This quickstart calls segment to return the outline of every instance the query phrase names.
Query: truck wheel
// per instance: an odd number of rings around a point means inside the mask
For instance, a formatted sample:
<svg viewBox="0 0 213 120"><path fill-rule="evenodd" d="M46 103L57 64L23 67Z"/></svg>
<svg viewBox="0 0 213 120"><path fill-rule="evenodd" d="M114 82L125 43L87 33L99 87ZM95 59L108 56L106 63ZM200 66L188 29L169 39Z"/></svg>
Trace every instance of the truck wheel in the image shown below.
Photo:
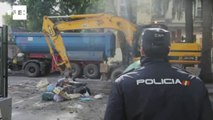
<svg viewBox="0 0 213 120"><path fill-rule="evenodd" d="M123 73L124 69L125 68L120 67L115 69L114 69L112 73L111 74L110 78L111 80L115 80Z"/></svg>
<svg viewBox="0 0 213 120"><path fill-rule="evenodd" d="M50 73L51 71L51 67L50 66L46 66L45 71L46 75Z"/></svg>
<svg viewBox="0 0 213 120"><path fill-rule="evenodd" d="M46 66L42 69L41 67L40 71L40 75L43 76L44 76L50 73L51 69L50 66Z"/></svg>
<svg viewBox="0 0 213 120"><path fill-rule="evenodd" d="M72 63L72 76L75 78L77 78L81 76L82 70L80 66L81 65L75 64L77 63Z"/></svg>
<svg viewBox="0 0 213 120"><path fill-rule="evenodd" d="M44 75L48 75L51 71L51 63L49 62L45 62L45 65L44 69L41 70L44 70Z"/></svg>
<svg viewBox="0 0 213 120"><path fill-rule="evenodd" d="M85 66L84 69L84 75L88 78L89 78L93 79L98 77L99 75L99 69L97 65L93 64L89 64Z"/></svg>
<svg viewBox="0 0 213 120"><path fill-rule="evenodd" d="M39 66L38 64L34 63L31 63L27 64L24 70L25 70L25 74L30 77L35 77L39 76L40 71Z"/></svg>

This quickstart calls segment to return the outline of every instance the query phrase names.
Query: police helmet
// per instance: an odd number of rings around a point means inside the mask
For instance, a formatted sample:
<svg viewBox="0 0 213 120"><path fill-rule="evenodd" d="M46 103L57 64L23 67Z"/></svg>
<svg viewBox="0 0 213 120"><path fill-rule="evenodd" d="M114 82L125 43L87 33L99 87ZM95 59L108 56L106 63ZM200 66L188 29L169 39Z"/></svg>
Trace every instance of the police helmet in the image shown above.
<svg viewBox="0 0 213 120"><path fill-rule="evenodd" d="M158 58L167 57L169 52L170 40L170 32L164 29L160 28L146 28L142 34L142 49L145 55L145 56L150 57Z"/></svg>

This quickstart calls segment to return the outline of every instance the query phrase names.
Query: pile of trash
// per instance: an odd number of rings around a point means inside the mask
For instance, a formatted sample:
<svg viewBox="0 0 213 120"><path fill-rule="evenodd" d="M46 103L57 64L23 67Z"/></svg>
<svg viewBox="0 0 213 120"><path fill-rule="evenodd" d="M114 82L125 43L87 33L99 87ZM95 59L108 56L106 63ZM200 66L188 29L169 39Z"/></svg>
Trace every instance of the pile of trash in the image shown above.
<svg viewBox="0 0 213 120"><path fill-rule="evenodd" d="M64 78L60 79L59 79L56 84L50 84L47 80L43 80L38 83L37 86L39 89L43 88L44 91L42 95L42 100L45 101L54 101L59 102L63 101L68 100L79 98L84 101L87 101L92 100L91 95L90 89L86 86L86 83L83 83L74 81Z"/></svg>

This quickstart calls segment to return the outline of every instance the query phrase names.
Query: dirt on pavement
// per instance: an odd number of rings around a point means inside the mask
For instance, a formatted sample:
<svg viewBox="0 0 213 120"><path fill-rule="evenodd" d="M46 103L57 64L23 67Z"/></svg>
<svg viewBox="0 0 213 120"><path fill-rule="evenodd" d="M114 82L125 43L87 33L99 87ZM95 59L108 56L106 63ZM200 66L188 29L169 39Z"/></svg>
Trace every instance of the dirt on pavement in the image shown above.
<svg viewBox="0 0 213 120"><path fill-rule="evenodd" d="M90 101L80 101L80 99L69 100L61 102L46 101L42 101L41 96L43 92L43 90L38 89L36 86L38 82L45 78L32 78L16 76L10 76L9 79L9 96L12 97L12 120L103 120L105 110L108 98L108 95L104 94L103 93L103 98L99 99L94 99ZM52 82L58 79L54 77L49 77L48 81Z"/></svg>
<svg viewBox="0 0 213 120"><path fill-rule="evenodd" d="M70 100L61 102L57 102L49 101L51 102L42 101L41 96L43 92L43 90L37 88L36 86L41 80L48 79L49 82L52 83L56 82L60 77L56 75L45 77L34 78L24 77L22 75L18 76L9 76L9 97L12 97L12 120L103 120L105 110L108 99L108 93L104 94L102 99L95 99L91 101L82 101L79 99ZM104 86L100 84L97 85L96 83L101 83L101 81L97 81L97 82L94 80L88 85L90 88L95 87L101 89L101 90L106 89L105 91L110 88L110 83L107 82L104 84L108 86ZM213 84L209 85L207 85L207 88L211 91L213 90ZM210 96L210 99L213 106L213 95L211 92ZM93 95L98 94L98 91L94 91L92 88Z"/></svg>

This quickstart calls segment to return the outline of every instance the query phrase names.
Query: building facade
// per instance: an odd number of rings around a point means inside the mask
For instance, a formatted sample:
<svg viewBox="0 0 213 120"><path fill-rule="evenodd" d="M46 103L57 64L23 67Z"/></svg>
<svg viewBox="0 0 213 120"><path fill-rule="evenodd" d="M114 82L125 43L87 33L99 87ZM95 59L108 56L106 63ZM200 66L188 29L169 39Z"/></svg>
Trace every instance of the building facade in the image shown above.
<svg viewBox="0 0 213 120"><path fill-rule="evenodd" d="M150 0L146 1L138 0L138 8L139 8L137 12L137 24L149 24L155 21L162 23L167 25L172 34L172 40L179 42L183 40L185 36L185 20L184 7L184 3L178 5L172 0ZM196 0L196 4L193 7L193 11L194 29L194 33L196 36L196 41L197 39L199 43L201 38L202 40L201 34L202 36L201 15L202 12L201 7L201 3L198 1L200 0ZM174 15L174 10L177 9L183 11ZM175 7L173 6L176 5Z"/></svg>

